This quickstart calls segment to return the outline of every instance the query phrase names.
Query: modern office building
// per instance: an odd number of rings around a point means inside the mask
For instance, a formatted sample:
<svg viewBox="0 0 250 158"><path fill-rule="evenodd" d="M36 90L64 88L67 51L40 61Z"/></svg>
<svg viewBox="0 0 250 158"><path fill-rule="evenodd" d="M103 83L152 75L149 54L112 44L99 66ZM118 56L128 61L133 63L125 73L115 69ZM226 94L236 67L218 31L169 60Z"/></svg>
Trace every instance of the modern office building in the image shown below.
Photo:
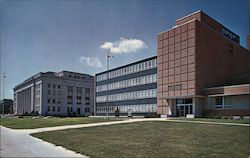
<svg viewBox="0 0 250 158"><path fill-rule="evenodd" d="M126 115L131 112L135 115L144 115L150 113L156 113L156 94L157 70L156 71L157 63L156 56L125 65L111 70L96 74L96 115L114 115L116 110L119 110L120 115Z"/></svg>
<svg viewBox="0 0 250 158"><path fill-rule="evenodd" d="M41 115L56 115L71 116L88 115L92 115L94 111L94 97L94 76L78 73L66 71L60 72L47 72L45 73L41 72L29 78L14 88L14 114L22 114L34 112L37 112Z"/></svg>
<svg viewBox="0 0 250 158"><path fill-rule="evenodd" d="M249 50L240 45L240 37L218 22L201 11L198 11L176 20L176 25L172 28L158 34L157 63L157 113L163 115L185 116L188 114L194 114L195 116L212 115L250 115L250 54Z"/></svg>
<svg viewBox="0 0 250 158"><path fill-rule="evenodd" d="M13 114L13 100L11 99L2 99L4 100L0 100L0 114Z"/></svg>

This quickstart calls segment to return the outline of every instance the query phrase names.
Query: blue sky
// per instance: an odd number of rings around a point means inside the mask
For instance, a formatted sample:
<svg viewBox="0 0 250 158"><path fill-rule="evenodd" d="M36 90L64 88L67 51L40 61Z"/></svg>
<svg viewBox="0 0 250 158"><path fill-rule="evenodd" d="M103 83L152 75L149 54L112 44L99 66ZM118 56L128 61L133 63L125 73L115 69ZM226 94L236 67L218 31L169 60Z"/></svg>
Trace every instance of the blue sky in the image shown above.
<svg viewBox="0 0 250 158"><path fill-rule="evenodd" d="M0 0L0 32L1 42L1 80L4 72L6 73L5 98L13 98L13 87L33 75L40 72L65 70L93 74L106 70L106 61L105 54L107 50L102 48L103 44L113 44L112 48L120 44L120 46L133 43L133 47L127 50L122 49L114 50L114 57L111 61L111 68L148 57L156 55L156 37L158 33L168 29L175 25L175 20L200 9L240 36L242 46L246 47L246 36L250 33L249 16L249 1L245 0L211 0L207 1L195 0L90 0Z"/></svg>

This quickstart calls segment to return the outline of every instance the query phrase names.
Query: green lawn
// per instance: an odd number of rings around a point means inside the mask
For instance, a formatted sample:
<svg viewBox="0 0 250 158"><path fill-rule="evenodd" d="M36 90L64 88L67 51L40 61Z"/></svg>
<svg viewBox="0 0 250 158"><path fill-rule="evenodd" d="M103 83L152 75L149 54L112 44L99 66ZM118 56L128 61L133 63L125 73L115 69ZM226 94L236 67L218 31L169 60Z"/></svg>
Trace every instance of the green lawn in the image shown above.
<svg viewBox="0 0 250 158"><path fill-rule="evenodd" d="M82 117L78 117L60 118L46 118L32 119L32 117L28 116L27 116L23 118L6 118L0 119L0 125L10 128L17 129L30 129L46 127L60 126L65 125L83 124L92 123L103 122L112 121L121 120L123 119L115 118L106 118L108 119L100 118Z"/></svg>
<svg viewBox="0 0 250 158"><path fill-rule="evenodd" d="M228 119L220 119L204 118L198 118L190 119L184 118L178 117L180 118L173 118L174 120L178 120L193 121L198 121L211 122L215 122L230 123L235 123L246 124L250 124L250 120L249 119L247 120L248 119L243 120L243 119L238 120Z"/></svg>
<svg viewBox="0 0 250 158"><path fill-rule="evenodd" d="M162 157L163 158L182 157L189 158L198 157L229 158L227 157L247 158L250 154L250 132L249 134L250 127L203 124L189 123L164 122L156 121L154 122L144 122L125 124L105 126L86 128L57 131L32 134L34 136L55 144L91 157L98 158L104 157L111 158L123 157L154 158Z"/></svg>

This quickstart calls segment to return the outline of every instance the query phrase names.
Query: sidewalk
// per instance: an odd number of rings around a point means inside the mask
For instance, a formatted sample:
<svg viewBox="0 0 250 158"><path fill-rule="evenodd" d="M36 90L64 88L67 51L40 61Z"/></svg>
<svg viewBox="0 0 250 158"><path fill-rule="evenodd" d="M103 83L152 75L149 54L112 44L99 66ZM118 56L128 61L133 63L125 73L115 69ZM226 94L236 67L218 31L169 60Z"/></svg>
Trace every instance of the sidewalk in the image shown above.
<svg viewBox="0 0 250 158"><path fill-rule="evenodd" d="M87 158L87 157L82 155L66 149L62 147L53 145L54 144L49 143L34 137L30 136L29 133L24 132L21 130L14 130L1 126L0 127L1 142L0 147L0 157L70 157L74 158L75 157L80 157Z"/></svg>

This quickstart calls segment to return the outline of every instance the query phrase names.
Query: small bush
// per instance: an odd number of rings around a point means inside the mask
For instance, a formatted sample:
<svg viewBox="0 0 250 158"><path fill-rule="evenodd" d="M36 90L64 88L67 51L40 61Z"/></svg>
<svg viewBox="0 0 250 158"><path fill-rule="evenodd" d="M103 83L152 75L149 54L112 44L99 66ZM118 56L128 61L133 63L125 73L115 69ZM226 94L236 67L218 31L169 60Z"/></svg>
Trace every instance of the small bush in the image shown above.
<svg viewBox="0 0 250 158"><path fill-rule="evenodd" d="M159 118L160 116L160 114L154 113L147 113L146 115L145 113L145 118Z"/></svg>

